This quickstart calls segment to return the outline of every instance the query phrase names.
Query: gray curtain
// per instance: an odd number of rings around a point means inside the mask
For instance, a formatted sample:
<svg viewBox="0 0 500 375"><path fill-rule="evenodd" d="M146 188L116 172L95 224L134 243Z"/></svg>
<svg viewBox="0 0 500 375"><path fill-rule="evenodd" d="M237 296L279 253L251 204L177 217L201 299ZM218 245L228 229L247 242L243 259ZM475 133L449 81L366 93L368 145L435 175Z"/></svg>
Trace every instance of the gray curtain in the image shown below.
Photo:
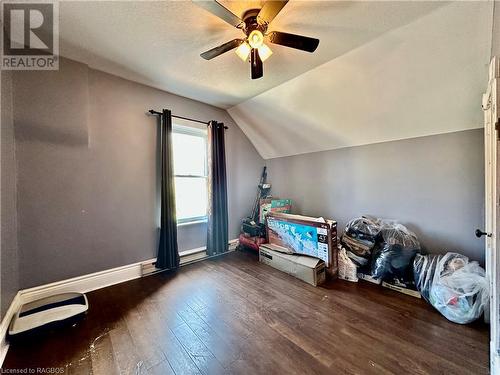
<svg viewBox="0 0 500 375"><path fill-rule="evenodd" d="M208 222L207 255L215 255L228 251L228 216L227 193L226 163L225 154L225 141L224 137L225 129L224 124L215 121L211 121L208 126L208 138L209 148L208 155L209 159L208 194L209 199L208 208Z"/></svg>
<svg viewBox="0 0 500 375"><path fill-rule="evenodd" d="M177 238L176 205L175 207L175 190L173 166L172 137L172 120L171 111L163 109L160 124L161 175L161 221L159 246L157 256L156 267L162 269L174 269L179 267L179 258Z"/></svg>

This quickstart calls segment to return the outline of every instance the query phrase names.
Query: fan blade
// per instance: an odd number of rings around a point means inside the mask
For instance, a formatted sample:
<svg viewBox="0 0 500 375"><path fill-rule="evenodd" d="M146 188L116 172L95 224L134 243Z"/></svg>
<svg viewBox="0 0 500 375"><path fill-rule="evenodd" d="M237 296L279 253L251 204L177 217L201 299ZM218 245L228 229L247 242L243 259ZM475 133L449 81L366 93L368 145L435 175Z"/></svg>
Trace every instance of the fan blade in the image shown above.
<svg viewBox="0 0 500 375"><path fill-rule="evenodd" d="M314 52L319 44L319 39L302 36L288 33L274 31L267 34L271 43L272 43L309 52Z"/></svg>
<svg viewBox="0 0 500 375"><path fill-rule="evenodd" d="M201 54L200 56L206 60L209 60L233 49L236 48L244 42L244 40L242 39L234 39L222 45L221 45L211 49Z"/></svg>
<svg viewBox="0 0 500 375"><path fill-rule="evenodd" d="M263 65L258 52L258 49L252 49L251 52L251 78L253 79L257 79L262 77L263 75Z"/></svg>
<svg viewBox="0 0 500 375"><path fill-rule="evenodd" d="M237 16L228 9L221 4L215 0L209 0L211 1L203 0L191 0L196 4L216 16L235 27L240 28L244 25L243 21Z"/></svg>
<svg viewBox="0 0 500 375"><path fill-rule="evenodd" d="M273 0L268 0L263 6L257 16L257 20L260 25L268 25L277 15L286 4L287 4L288 0L277 1Z"/></svg>

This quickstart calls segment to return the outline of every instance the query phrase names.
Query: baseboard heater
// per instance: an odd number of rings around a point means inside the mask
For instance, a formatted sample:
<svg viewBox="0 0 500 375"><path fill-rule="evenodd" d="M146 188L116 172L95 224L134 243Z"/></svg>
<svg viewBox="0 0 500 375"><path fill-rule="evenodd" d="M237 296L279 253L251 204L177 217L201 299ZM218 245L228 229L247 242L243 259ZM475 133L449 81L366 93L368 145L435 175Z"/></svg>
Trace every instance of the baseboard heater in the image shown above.
<svg viewBox="0 0 500 375"><path fill-rule="evenodd" d="M195 252L192 251L183 255L181 253L180 264L181 266L197 261L207 258L206 251L204 248ZM156 259L149 261L141 263L141 276L143 277L155 274L163 271L165 271L156 267Z"/></svg>
<svg viewBox="0 0 500 375"><path fill-rule="evenodd" d="M201 247L186 251L180 253L180 266L188 265L195 262L213 257L206 254L206 247ZM156 259L152 259L141 264L141 277L152 275L164 271L161 269L155 267ZM229 241L228 246L228 252L235 251L238 245L238 240L234 239ZM224 254L219 254L215 256L223 255Z"/></svg>

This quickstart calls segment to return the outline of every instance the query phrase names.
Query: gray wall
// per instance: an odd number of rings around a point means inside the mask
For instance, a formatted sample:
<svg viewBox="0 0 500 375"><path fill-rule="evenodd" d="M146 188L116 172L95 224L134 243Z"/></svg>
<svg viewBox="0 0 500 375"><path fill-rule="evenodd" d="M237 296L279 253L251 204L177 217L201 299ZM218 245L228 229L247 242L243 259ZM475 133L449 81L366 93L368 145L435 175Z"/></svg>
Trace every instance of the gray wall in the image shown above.
<svg viewBox="0 0 500 375"><path fill-rule="evenodd" d="M0 311L2 318L19 288L18 261L17 232L16 191L16 169L14 135L12 111L12 77L11 72L0 72L1 76L1 151L1 219L0 269L1 274L0 281Z"/></svg>
<svg viewBox="0 0 500 375"><path fill-rule="evenodd" d="M224 122L229 128L226 134L227 152L230 239L236 238L239 231L239 222L250 210L260 170L264 163L251 144L225 111L202 103L171 94L91 69L83 64L62 58L59 71L16 72L14 76L14 118L18 165L18 202L20 273L21 288L37 285L149 259L156 255L159 197L157 146L157 119L144 114L147 109L169 108L176 114L207 120L213 119ZM202 225L179 227L179 246L181 251L205 245L206 228Z"/></svg>
<svg viewBox="0 0 500 375"><path fill-rule="evenodd" d="M293 199L294 210L305 215L322 216L337 220L342 230L349 219L365 214L391 219L397 219L417 234L423 245L431 252L457 251L484 263L484 249L483 240L478 240L473 233L476 228L483 228L484 216L484 150L482 129L466 131L314 153L268 160L269 181L273 184L273 194Z"/></svg>

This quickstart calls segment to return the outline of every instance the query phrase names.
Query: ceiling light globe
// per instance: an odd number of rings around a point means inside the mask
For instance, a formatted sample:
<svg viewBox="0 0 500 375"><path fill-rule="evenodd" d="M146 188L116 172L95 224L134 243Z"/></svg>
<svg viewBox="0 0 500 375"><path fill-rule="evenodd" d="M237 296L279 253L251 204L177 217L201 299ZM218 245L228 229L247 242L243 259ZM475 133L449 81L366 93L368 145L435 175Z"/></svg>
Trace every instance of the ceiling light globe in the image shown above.
<svg viewBox="0 0 500 375"><path fill-rule="evenodd" d="M272 54L273 53L269 47L263 43L258 49L259 56L263 62L267 60Z"/></svg>
<svg viewBox="0 0 500 375"><path fill-rule="evenodd" d="M251 47L247 44L249 43L244 42L235 50L236 54L244 61L248 61L249 56L251 49Z"/></svg>
<svg viewBox="0 0 500 375"><path fill-rule="evenodd" d="M257 30L253 30L249 35L248 40L248 42L252 48L258 48L262 46L264 39L264 37L261 31Z"/></svg>

